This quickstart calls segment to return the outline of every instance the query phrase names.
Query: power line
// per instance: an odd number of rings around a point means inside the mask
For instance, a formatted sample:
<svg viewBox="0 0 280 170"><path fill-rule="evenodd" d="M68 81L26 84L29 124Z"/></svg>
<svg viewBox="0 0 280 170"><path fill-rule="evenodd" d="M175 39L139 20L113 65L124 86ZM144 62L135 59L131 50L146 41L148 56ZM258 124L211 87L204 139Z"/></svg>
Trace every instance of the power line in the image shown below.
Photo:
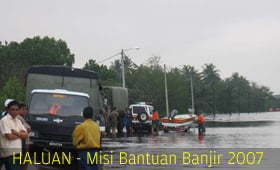
<svg viewBox="0 0 280 170"><path fill-rule="evenodd" d="M122 53L119 52L117 53L102 60L97 62L99 64L100 64L115 57L116 56L120 55Z"/></svg>
<svg viewBox="0 0 280 170"><path fill-rule="evenodd" d="M134 49L138 50L141 48L137 47L133 47L133 48L122 49L122 52L119 52L102 60L96 63L98 63L99 64L111 59L116 56L121 55L123 51L123 54L123 55L127 56L126 55L124 52L124 51L128 52L126 51L134 50Z"/></svg>

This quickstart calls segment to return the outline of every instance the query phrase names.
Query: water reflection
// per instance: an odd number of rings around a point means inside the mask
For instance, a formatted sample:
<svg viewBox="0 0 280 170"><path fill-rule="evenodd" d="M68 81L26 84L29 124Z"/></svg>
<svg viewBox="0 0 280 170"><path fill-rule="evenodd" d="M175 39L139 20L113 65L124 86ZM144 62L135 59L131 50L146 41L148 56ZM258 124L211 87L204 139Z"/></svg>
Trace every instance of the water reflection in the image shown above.
<svg viewBox="0 0 280 170"><path fill-rule="evenodd" d="M205 139L205 136L203 135L198 135L198 139L200 144L203 144Z"/></svg>

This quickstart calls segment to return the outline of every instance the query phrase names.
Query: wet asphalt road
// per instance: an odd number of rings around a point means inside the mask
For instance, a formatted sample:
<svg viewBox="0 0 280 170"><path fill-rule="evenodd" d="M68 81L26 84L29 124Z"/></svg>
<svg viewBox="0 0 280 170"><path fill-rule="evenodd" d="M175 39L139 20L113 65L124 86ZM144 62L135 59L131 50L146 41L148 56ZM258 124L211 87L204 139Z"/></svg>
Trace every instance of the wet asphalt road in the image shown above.
<svg viewBox="0 0 280 170"><path fill-rule="evenodd" d="M241 169L250 167L253 169L278 169L280 160L280 143L279 145L280 137L280 113L276 112L275 113L257 114L248 114L234 115L230 118L222 115L216 118L220 121L225 121L232 120L236 123L229 123L227 127L226 124L208 127L206 136L202 137L197 135L197 129L191 129L191 131L187 133L183 132L171 132L167 133L161 132L156 136L151 135L147 136L140 136L117 138L104 138L103 145L106 149L105 150L113 152L114 158L114 164L106 165L102 169L121 169L125 170L130 169L141 169L145 168L152 169L183 169L187 168L204 169L208 169L206 165L194 166L182 164L182 157L178 156L178 161L176 165L166 165L162 166L156 165L120 165L119 160L119 152L126 152L129 154L144 154L149 153L158 154L173 154L182 155L182 152L200 153L201 152L205 153L211 150L219 151L222 153L227 153L227 151L240 152L265 152L265 160L259 165L242 166L238 165L230 166L226 164L222 164L213 168L228 169ZM29 166L27 170L35 170L39 169L44 170L54 168L40 168L33 166ZM228 161L229 158L225 157L224 156L223 161ZM239 121L253 121L251 122L241 123ZM67 169L70 170L69 166ZM77 169L73 167L72 169Z"/></svg>

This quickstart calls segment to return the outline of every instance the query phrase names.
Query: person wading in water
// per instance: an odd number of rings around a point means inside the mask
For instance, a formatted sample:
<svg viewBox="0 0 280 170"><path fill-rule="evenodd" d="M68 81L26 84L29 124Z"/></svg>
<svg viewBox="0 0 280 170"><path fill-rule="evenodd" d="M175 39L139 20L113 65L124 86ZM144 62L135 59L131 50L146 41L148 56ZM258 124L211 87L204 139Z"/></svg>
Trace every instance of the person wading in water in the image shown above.
<svg viewBox="0 0 280 170"><path fill-rule="evenodd" d="M197 118L198 128L199 136L204 136L205 134L206 129L205 128L205 120L206 122L204 115L200 113L197 114Z"/></svg>

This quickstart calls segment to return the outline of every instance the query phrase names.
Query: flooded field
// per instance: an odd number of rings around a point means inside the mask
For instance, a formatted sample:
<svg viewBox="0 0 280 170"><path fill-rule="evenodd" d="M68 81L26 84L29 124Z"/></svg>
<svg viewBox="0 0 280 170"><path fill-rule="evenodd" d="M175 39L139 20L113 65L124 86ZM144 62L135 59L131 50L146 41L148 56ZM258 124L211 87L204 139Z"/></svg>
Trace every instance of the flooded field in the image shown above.
<svg viewBox="0 0 280 170"><path fill-rule="evenodd" d="M273 112L274 113L242 114L233 114L231 117L227 115L220 115L216 117L217 122L213 122L209 121L211 126L207 127L206 132L206 136L198 136L197 129L191 129L191 131L187 133L183 132L172 132L166 133L162 132L157 136L150 135L148 136L137 136L126 138L127 137L113 139L109 138L104 138L103 143L104 150L112 152L118 161L120 151L121 152L138 154L155 153L160 154L179 153L184 151L209 152L210 149L215 150L223 150L249 152L261 151L275 154L266 157L266 161L274 161L271 159L279 159L277 156L280 150L280 112ZM162 165L120 165L117 161L112 164L103 166L103 169L141 169L145 168L154 169L183 169L187 167L181 164L177 165L160 166ZM270 163L270 168L262 164L253 168L254 169L261 169L265 167L265 169L273 169L279 164L279 160L274 162ZM200 169L207 168L207 164L199 167L193 166L186 166L189 168L193 168ZM32 170L38 168L31 165L28 169ZM229 169L238 169L232 166L225 168ZM179 158L178 161L179 162L184 158ZM216 166L220 168L224 166Z"/></svg>

